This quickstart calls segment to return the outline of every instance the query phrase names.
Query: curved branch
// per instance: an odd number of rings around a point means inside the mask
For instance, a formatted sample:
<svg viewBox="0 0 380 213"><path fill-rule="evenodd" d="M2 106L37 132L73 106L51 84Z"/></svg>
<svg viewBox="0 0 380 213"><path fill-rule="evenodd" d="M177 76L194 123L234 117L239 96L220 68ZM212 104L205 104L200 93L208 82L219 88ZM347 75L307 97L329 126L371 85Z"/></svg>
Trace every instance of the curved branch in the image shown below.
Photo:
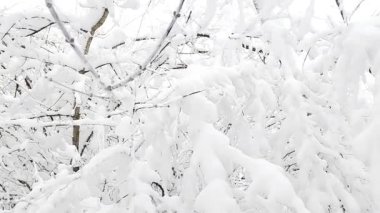
<svg viewBox="0 0 380 213"><path fill-rule="evenodd" d="M104 23L106 19L108 16L109 12L107 8L105 8L103 13L101 17L96 24L92 27L90 32L90 36L87 41L86 44L84 51L84 54L87 55L89 51L93 38L94 35L97 29L101 27Z"/></svg>

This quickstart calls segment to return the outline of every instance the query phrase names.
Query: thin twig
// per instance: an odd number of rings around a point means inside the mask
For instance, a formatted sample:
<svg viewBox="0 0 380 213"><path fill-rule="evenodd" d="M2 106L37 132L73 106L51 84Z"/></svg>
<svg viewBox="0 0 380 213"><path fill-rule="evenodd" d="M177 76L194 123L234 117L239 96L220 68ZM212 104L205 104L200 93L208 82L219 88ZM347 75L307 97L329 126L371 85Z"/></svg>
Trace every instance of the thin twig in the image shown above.
<svg viewBox="0 0 380 213"><path fill-rule="evenodd" d="M36 121L33 119L16 119L14 120L4 120L0 121L0 127L17 126L32 127L37 128L37 127L64 126L86 125L93 125L108 126L112 127L116 126L116 124L111 122L107 122L104 120L99 120L81 119L73 121L58 121L42 122Z"/></svg>
<svg viewBox="0 0 380 213"><path fill-rule="evenodd" d="M343 9L341 5L341 0L335 0L335 2L340 12L340 14L342 18L343 22L345 22L345 15L343 11Z"/></svg>
<svg viewBox="0 0 380 213"><path fill-rule="evenodd" d="M75 89L70 87L64 84L54 80L54 79L47 77L46 78L47 80L53 83L54 83L59 86L68 90L76 92L90 97L94 97L102 99L109 99L109 97L105 96L101 96L93 94L89 93L91 94Z"/></svg>
<svg viewBox="0 0 380 213"><path fill-rule="evenodd" d="M351 14L349 18L350 21L351 19L351 18L356 12L365 0L361 0L358 4L354 9Z"/></svg>
<svg viewBox="0 0 380 213"><path fill-rule="evenodd" d="M3 44L3 45L7 46L7 44L2 40L4 39L6 35L8 35L10 30L15 26L15 22L7 31L5 34L4 32L4 34L1 39L1 40Z"/></svg>
<svg viewBox="0 0 380 213"><path fill-rule="evenodd" d="M94 134L94 131L91 131L90 135L88 136L86 140L86 145L85 143L80 153L80 156L82 156L90 141Z"/></svg>
<svg viewBox="0 0 380 213"><path fill-rule="evenodd" d="M25 37L33 36L34 35L45 29L54 24L54 22L52 22L48 24L36 30L35 30L31 33L26 35Z"/></svg>
<svg viewBox="0 0 380 213"><path fill-rule="evenodd" d="M72 117L72 115L64 114L58 114L60 113L56 114L58 113L54 114L52 114L46 113L48 114L41 115L37 115L26 118L29 119L36 119L48 117Z"/></svg>
<svg viewBox="0 0 380 213"><path fill-rule="evenodd" d="M307 52L303 61L302 68L303 71L305 63L307 59L307 57L308 57L311 50L311 47L310 47Z"/></svg>
<svg viewBox="0 0 380 213"><path fill-rule="evenodd" d="M173 13L173 17L169 25L166 30L164 35L163 35L154 51L151 54L147 59L140 67L140 69L133 74L131 76L124 80L108 87L109 90L113 90L118 88L126 84L131 81L132 81L137 77L141 75L147 68L147 67L156 56L161 50L164 42L170 33L176 21L180 16L180 12L183 6L185 0L180 0L180 2L178 6L176 11Z"/></svg>

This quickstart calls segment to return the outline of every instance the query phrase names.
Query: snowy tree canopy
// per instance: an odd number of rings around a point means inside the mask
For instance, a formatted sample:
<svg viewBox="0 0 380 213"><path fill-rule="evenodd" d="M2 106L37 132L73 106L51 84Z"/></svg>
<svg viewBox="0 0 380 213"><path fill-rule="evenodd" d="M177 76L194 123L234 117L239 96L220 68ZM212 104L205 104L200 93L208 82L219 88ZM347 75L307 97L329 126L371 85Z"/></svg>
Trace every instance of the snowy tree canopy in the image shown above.
<svg viewBox="0 0 380 213"><path fill-rule="evenodd" d="M30 213L73 212L116 213L176 213L339 213L380 212L380 26L380 2L376 0L74 0L0 0L0 209L5 212Z"/></svg>

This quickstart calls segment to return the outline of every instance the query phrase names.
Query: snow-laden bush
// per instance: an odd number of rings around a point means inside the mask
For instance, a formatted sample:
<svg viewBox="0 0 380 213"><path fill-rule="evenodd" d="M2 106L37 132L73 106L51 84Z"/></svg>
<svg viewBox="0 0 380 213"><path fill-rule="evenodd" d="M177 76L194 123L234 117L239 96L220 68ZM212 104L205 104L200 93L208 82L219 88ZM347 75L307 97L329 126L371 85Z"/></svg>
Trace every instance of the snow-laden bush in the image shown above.
<svg viewBox="0 0 380 213"><path fill-rule="evenodd" d="M16 0L14 4L0 3L0 61L0 143L0 204L2 209L14 212L194 212L202 213L243 212L327 212L380 212L379 158L380 150L377 129L379 122L379 59L380 27L376 15L366 16L363 10L371 14L376 3L369 1L236 0L154 1L119 0L115 1L85 1L73 2Z"/></svg>

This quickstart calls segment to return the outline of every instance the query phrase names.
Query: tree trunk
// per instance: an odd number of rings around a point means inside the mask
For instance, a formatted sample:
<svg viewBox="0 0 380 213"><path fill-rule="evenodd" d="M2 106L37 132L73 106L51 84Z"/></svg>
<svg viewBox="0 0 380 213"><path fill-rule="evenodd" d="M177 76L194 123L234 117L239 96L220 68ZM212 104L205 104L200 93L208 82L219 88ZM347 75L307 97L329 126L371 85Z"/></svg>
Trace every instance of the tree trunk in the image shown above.
<svg viewBox="0 0 380 213"><path fill-rule="evenodd" d="M80 130L80 126L78 125L74 125L73 128L72 144L75 146L78 151L79 151L79 146ZM73 121L81 119L80 118L80 108L79 106L75 106L73 118ZM79 167L75 166L77 167L73 167L73 171L75 172L79 170Z"/></svg>
<svg viewBox="0 0 380 213"><path fill-rule="evenodd" d="M96 24L92 27L90 32L90 36L87 41L86 44L84 51L84 55L87 55L89 51L93 38L97 29L103 25L105 21L108 16L109 12L107 8L105 8L102 15ZM80 133L80 126L78 125L74 125L73 128L72 143L76 148L79 153ZM74 113L73 117L73 121L81 119L80 118L80 107L79 105L75 105ZM73 166L73 171L76 172L80 169L79 168L78 166L74 167Z"/></svg>

